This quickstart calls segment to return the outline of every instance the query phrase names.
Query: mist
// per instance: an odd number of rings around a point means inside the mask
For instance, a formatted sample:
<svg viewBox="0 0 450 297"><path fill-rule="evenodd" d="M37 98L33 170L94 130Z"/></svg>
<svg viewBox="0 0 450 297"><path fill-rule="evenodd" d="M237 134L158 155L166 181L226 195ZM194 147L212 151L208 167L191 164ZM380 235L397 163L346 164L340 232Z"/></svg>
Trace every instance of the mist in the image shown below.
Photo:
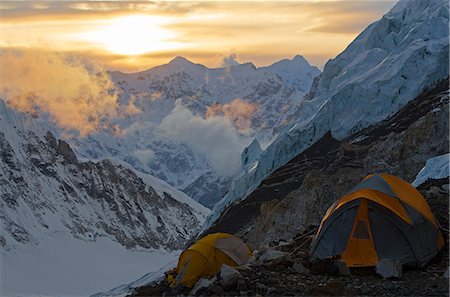
<svg viewBox="0 0 450 297"><path fill-rule="evenodd" d="M17 50L5 49L0 52L0 96L13 107L21 111L39 114L43 113L48 114L57 125L65 129L78 131L81 136L91 133L100 127L105 119L118 116L117 103L118 97L114 85L106 71L95 65L81 59L51 52L35 50Z"/></svg>
<svg viewBox="0 0 450 297"><path fill-rule="evenodd" d="M249 143L250 139L249 137L240 133L228 117L221 115L211 115L206 118L194 114L184 106L177 102L176 106L167 117L165 117L159 126L159 132L172 140L186 144L194 151L206 157L213 168L219 175L227 176L231 176L239 171L240 167L240 155L245 146Z"/></svg>

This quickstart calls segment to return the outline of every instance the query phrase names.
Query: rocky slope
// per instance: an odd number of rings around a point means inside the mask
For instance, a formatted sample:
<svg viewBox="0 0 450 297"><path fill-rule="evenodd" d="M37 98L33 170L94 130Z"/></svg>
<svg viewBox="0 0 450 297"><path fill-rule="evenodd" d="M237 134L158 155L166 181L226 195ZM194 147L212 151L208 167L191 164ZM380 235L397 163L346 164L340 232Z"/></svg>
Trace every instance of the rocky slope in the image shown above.
<svg viewBox="0 0 450 297"><path fill-rule="evenodd" d="M0 236L2 267L9 273L2 276L3 285L0 294L38 293L43 294L87 294L88 288L98 290L107 284L124 281L142 269L157 268L162 260L173 256L168 252L180 249L202 224L209 210L158 179L129 169L113 161L105 160L98 162L80 162L68 144L42 129L29 115L17 112L0 99L0 221L2 225ZM131 262L122 264L125 271L120 275L117 270L108 276L109 272L98 276L96 285L94 278L84 279L98 267L112 267L119 256ZM141 268L134 263L138 259L148 261L149 265ZM69 277L63 281L59 278L67 273ZM61 271L65 264L71 266ZM124 272L134 268L136 272ZM57 291L60 286L66 291Z"/></svg>
<svg viewBox="0 0 450 297"><path fill-rule="evenodd" d="M422 94L413 100L392 117L342 140L337 140L328 133L312 146L264 179L257 189L244 200L227 208L220 218L207 232L229 232L238 234L247 240L255 248L266 245L273 241L287 240L304 231L310 225L318 225L327 208L354 185L371 172L387 172L399 176L408 181L412 182L419 171L425 164L428 159L448 152L448 83L446 79L438 85Z"/></svg>
<svg viewBox="0 0 450 297"><path fill-rule="evenodd" d="M111 236L127 247L141 246L147 248L163 247L170 249L180 248L184 242L203 220L208 211L203 207L192 201L184 200L181 193L176 199L168 193L158 193L156 189L145 183L131 170L107 160L100 162L79 162L73 151L66 142L57 139L50 133L45 134L31 127L33 120L9 108L4 102L0 101L1 130L0 135L1 149L0 153L1 213L2 222L7 226L2 235L2 244L5 249L18 243L29 244L37 241L36 234L66 230L76 237L91 241L102 236Z"/></svg>
<svg viewBox="0 0 450 297"><path fill-rule="evenodd" d="M379 20L369 26L339 55L327 63L317 83L317 88L312 90L308 100L303 101L291 126L281 132L278 136L259 156L256 161L236 178L227 194L216 206L205 227L211 224L218 218L225 208L236 200L243 199L257 187L265 177L311 146L329 132L333 138L341 140L359 131L392 115L421 93L424 89L447 77L449 72L448 62L449 36L448 26L449 18L447 1L439 0L400 0L393 9Z"/></svg>
<svg viewBox="0 0 450 297"><path fill-rule="evenodd" d="M446 248L423 269L411 269L403 271L402 277L387 279L375 274L374 269L352 269L350 274L344 269L340 270L334 265L330 263L312 264L308 262L309 245L316 229L312 228L298 234L290 240L275 242L254 252L255 257L246 265L237 267L231 276L227 276L220 280L213 279L197 290L170 289L164 282L152 284L138 288L128 296L178 296L182 294L189 296L394 296L449 296L448 269L449 264L448 233L446 237ZM449 215L448 210L449 178L430 180L422 184L418 189L424 196L436 217L444 226L448 226Z"/></svg>
<svg viewBox="0 0 450 297"><path fill-rule="evenodd" d="M243 148L255 138L266 142L275 136L277 127L286 125L286 121L300 104L315 78L320 72L316 67L312 66L300 55L291 60L284 60L267 67L259 68L250 63L240 64L222 68L208 68L202 65L193 63L181 57L174 58L170 63L137 73L126 73L114 72L110 74L121 92L119 105L132 106L137 112L111 122L110 126L116 128L103 130L84 138L68 138L67 140L74 148L77 154L89 159L118 158L130 164L136 169L154 175L174 186L208 207L212 207L228 188L231 177L240 170L239 156ZM221 156L213 152L222 151ZM227 161L220 160L225 157Z"/></svg>
<svg viewBox="0 0 450 297"><path fill-rule="evenodd" d="M228 208L208 232L228 232L236 234L247 241L252 248L255 256L249 264L236 268L232 276L226 276L221 280L213 279L197 290L179 289L170 289L164 282L154 283L135 289L130 296L176 296L180 294L192 296L443 296L449 296L448 276L444 276L449 264L448 249L448 232L444 231L446 242L444 250L423 269L404 270L401 278L385 279L375 274L373 269L354 269L348 274L330 263L313 264L309 262L309 251L311 240L326 209L370 172L384 171L399 175L407 180L412 181L428 159L448 152L449 96L448 80L445 80L413 100L392 117L340 141L328 134L315 144L272 174L246 199ZM441 226L449 226L449 177L424 181L418 188L427 201Z"/></svg>

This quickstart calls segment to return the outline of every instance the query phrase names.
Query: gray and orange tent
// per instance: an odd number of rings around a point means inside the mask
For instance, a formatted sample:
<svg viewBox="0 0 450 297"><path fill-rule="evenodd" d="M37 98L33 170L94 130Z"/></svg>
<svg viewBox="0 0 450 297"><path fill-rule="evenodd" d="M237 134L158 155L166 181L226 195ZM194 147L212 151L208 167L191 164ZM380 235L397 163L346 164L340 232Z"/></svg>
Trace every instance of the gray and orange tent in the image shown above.
<svg viewBox="0 0 450 297"><path fill-rule="evenodd" d="M368 176L359 184L332 205L327 211L322 221L317 234L313 242L310 255L312 260L332 258L338 256L350 267L375 266L382 258L399 260L403 265L423 267L434 257L443 246L444 242L438 223L429 206L421 194L409 183L395 176L387 174L373 174Z"/></svg>
<svg viewBox="0 0 450 297"><path fill-rule="evenodd" d="M245 264L251 256L251 252L246 244L240 239L228 233L214 233L206 236L200 239L187 249L181 253L176 269L166 277L170 287L181 285L191 288L201 277L211 277L215 275L220 271L222 264L230 266L237 266Z"/></svg>

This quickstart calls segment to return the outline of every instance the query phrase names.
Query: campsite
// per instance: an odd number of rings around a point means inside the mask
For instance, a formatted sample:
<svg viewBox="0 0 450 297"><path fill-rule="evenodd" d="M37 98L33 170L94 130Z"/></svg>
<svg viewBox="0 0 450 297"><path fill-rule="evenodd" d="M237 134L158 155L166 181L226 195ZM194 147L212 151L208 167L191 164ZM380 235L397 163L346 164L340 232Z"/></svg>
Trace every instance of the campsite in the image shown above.
<svg viewBox="0 0 450 297"><path fill-rule="evenodd" d="M288 240L274 239L266 244L255 245L251 235L238 231L240 227L251 228L241 223L244 209L248 222L258 220L249 210L255 202L251 197L229 210L218 223L209 229L211 233L221 231L234 233L250 239L247 243L253 255L247 264L234 267L238 273L231 273L230 283L208 277L208 281L201 281L204 288L170 288L165 280L136 288L130 296L175 296L179 295L212 296L410 296L442 296L448 293L449 250L448 246L449 202L448 178L430 179L416 187L395 175L383 173L361 175L357 181L349 175L340 195L335 192L335 198L325 197L312 201L307 209L318 218L311 224ZM306 170L318 169L327 174L327 188L343 179L342 172L364 173L364 169L355 167L355 163L371 160L365 148L378 147L385 153L385 147L389 147L389 135L394 139L399 135L406 138L410 129L422 131L421 125L433 125L433 120L419 121L420 125L413 124L424 115L432 119L437 114L428 114L433 107L448 102L439 100L438 94L446 87L444 81L441 86L418 97L392 117L377 125L368 128L340 143L333 143L326 137L309 150L291 161L266 180L264 191L254 191L258 198L280 194L269 187L271 180L279 181L281 176L289 175L299 179ZM346 250L350 243L356 244L356 256L359 248L356 241L348 239L360 233L354 231L363 231L360 241L364 250L362 261L366 256L367 266L343 264L342 257L334 257ZM374 255L383 257L398 258L401 268L390 265L390 276L377 274L376 263L369 263ZM334 215L336 220L348 219L347 223L341 222L337 226L340 232L345 231L340 236L330 237L321 252L317 254L317 247L324 236L329 236L325 229ZM318 160L309 169L303 160L313 158L318 154L327 156ZM350 142L353 147L351 153L359 157L347 158ZM357 229L360 219L367 222L362 230ZM365 134L365 141L355 144L353 140L359 138ZM319 183L313 183L311 192L323 186ZM410 243L421 242L417 252ZM261 216L267 217L270 212L261 208ZM395 224L378 229L377 222L383 224ZM434 140L424 139L425 147ZM287 211L283 208L278 209L268 204L275 211ZM410 261L410 252L415 253L414 261ZM314 261L314 254L318 258L326 258L321 261ZM412 240L404 240L410 231ZM442 138L437 129L435 139ZM330 193L329 189L323 189L322 193ZM267 234L269 229L263 229L263 234ZM416 147L421 147L420 142L416 142ZM343 159L338 157L342 150ZM287 179L286 188L291 181ZM411 148L406 142L404 147ZM379 220L380 216L388 220ZM410 228L406 226L415 226L419 228Z"/></svg>
<svg viewBox="0 0 450 297"><path fill-rule="evenodd" d="M216 277L202 279L199 288L186 287L172 288L164 281L136 289L131 296L363 296L444 296L448 291L448 265L449 261L448 236L446 236L445 245L437 257L433 258L424 268L402 268L402 275L385 278L376 273L375 267L357 268L348 268L339 264L333 264L333 260L318 262L312 265L310 261L311 248L310 244L314 239L318 228L311 228L288 242L279 242L260 250L255 251L247 264L225 269L225 274L221 280ZM435 212L437 220L442 224L448 224L448 215L445 210L449 207L448 199L443 199L449 194L445 180L424 183L418 189L426 197L431 210Z"/></svg>

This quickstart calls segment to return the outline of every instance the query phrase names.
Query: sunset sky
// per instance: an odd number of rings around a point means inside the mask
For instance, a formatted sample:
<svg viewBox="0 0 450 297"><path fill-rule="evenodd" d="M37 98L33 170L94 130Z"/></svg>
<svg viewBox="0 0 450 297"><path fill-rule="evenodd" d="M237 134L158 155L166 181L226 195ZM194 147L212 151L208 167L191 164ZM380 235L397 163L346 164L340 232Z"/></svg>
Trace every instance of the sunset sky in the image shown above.
<svg viewBox="0 0 450 297"><path fill-rule="evenodd" d="M197 2L185 1L50 1L0 2L0 48L35 50L69 53L103 63L107 68L125 71L135 71L166 63L176 56L183 56L194 62L213 67L221 66L225 58L235 54L240 62L252 62L258 66L264 66L284 58L291 58L297 54L303 55L313 64L322 67L325 62L339 53L368 25L382 16L394 5L395 1L332 1L318 0L314 1L201 1Z"/></svg>

